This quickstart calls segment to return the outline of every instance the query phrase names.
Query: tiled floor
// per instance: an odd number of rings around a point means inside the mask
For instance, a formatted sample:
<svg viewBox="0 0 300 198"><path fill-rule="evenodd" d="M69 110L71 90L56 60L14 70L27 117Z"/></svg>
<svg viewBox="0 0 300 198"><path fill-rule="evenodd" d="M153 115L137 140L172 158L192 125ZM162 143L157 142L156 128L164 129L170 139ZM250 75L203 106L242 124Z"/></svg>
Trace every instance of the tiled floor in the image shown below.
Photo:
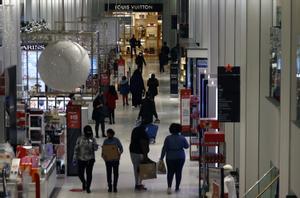
<svg viewBox="0 0 300 198"><path fill-rule="evenodd" d="M157 179L143 181L148 190L144 192L134 192L134 183L133 170L129 153L129 144L131 131L135 124L138 112L138 109L133 109L129 106L124 108L121 103L119 98L116 111L116 125L111 125L107 124L105 129L112 128L116 131L116 135L121 141L124 148L124 152L121 158L120 165L120 172L118 188L119 192L117 193L107 193L105 166L101 156L101 151L97 151L96 156L96 163L94 167L92 185L91 189L92 193L88 194L85 192L70 192L70 189L82 187L77 177L68 177L63 181L61 181L63 184L57 197L63 198L67 197L71 198L96 197L104 198L109 197L131 198L152 197L160 198L169 197L173 197L194 198L198 197L198 166L197 162L190 162L189 157L188 150L186 150L186 155L187 157L183 172L183 176L181 186L181 191L178 193L173 192L170 196L166 192L167 186L166 175L158 175ZM165 136L169 134L168 129L171 122L179 122L179 100L176 98L170 98L169 89L169 69L167 68L167 72L159 75L159 67L156 59L145 59L148 63L143 74L145 80L147 80L150 73L155 73L160 83L159 94L156 98L156 105L159 117L161 121L159 125L159 132L155 144L150 146L150 158L155 161L158 161ZM102 145L103 138L98 139L98 143ZM174 180L173 185L174 187L175 182Z"/></svg>

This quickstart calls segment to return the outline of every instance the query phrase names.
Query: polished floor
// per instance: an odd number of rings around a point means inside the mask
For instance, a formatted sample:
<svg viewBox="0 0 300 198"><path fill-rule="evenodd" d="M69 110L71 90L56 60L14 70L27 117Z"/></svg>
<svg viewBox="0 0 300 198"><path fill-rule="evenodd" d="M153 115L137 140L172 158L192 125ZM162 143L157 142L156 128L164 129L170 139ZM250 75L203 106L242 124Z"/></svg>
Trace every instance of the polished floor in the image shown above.
<svg viewBox="0 0 300 198"><path fill-rule="evenodd" d="M138 192L134 191L134 181L133 170L130 158L129 149L130 136L132 128L135 126L135 122L138 113L138 109L132 109L131 106L123 106L120 98L117 103L116 116L116 124L112 125L106 124L106 129L111 128L116 131L116 135L121 141L124 148L124 152L121 158L120 165L120 173L118 187L118 193L108 193L107 190L106 175L104 162L101 157L101 152L99 149L96 153L96 161L93 172L93 178L91 190L92 191L89 195L85 192L72 192L69 190L76 188L81 188L80 180L76 177L67 177L58 183L62 183L60 192L59 192L57 197L63 198L67 197L78 198L88 197L107 198L113 197L120 198L132 198L153 197L158 198L171 197L194 198L198 197L198 163L189 161L189 150L186 150L186 155L187 157L183 172L183 176L181 186L181 192L175 193L174 189L175 181L173 181L173 191L171 195L166 194L167 186L166 175L158 175L157 179L143 181L148 190L144 192ZM151 73L155 73L160 83L159 94L156 98L156 106L160 120L158 136L157 135L156 143L151 145L149 156L153 161L158 161L160 155L163 142L165 137L169 134L168 129L171 122L179 122L179 102L178 98L170 97L169 90L169 68L167 68L165 73L160 74L159 71L158 61L154 58L147 58L147 65L143 72L143 76L146 81ZM97 142L101 145L103 141L103 138L99 138ZM130 60L127 60L127 65L130 65Z"/></svg>

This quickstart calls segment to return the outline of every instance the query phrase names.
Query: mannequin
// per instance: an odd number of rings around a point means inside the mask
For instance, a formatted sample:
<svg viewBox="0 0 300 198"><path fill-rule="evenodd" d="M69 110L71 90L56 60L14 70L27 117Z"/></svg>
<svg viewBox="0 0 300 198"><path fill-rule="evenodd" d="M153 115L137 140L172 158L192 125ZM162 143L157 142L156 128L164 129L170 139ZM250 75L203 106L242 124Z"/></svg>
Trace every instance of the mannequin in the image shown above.
<svg viewBox="0 0 300 198"><path fill-rule="evenodd" d="M232 198L237 198L236 190L235 186L235 182L234 178L231 174L231 171L233 171L233 169L231 165L227 164L223 166L225 178L224 179L224 191L225 197Z"/></svg>

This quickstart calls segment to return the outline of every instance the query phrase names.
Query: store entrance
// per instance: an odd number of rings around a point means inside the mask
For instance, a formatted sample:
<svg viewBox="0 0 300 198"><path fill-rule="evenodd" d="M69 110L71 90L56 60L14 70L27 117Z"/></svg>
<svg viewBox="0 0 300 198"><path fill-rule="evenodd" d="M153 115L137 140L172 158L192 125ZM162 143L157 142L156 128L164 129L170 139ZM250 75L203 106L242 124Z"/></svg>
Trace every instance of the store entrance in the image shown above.
<svg viewBox="0 0 300 198"><path fill-rule="evenodd" d="M110 10L106 10L106 15L112 17L119 17L119 42L122 55L130 55L131 53L129 41L133 34L138 42L137 53L141 51L146 55L158 55L160 49L162 44L162 5L160 4L151 5L139 4L133 4L127 5L109 5Z"/></svg>

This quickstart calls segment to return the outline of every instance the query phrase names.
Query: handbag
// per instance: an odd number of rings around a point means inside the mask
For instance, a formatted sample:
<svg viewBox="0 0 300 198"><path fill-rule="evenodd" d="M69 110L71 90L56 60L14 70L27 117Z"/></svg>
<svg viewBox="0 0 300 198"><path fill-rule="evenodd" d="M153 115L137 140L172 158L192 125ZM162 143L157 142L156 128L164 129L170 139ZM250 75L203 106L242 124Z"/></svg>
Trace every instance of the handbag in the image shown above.
<svg viewBox="0 0 300 198"><path fill-rule="evenodd" d="M166 174L166 168L165 164L163 160L159 160L157 164L157 174Z"/></svg>

